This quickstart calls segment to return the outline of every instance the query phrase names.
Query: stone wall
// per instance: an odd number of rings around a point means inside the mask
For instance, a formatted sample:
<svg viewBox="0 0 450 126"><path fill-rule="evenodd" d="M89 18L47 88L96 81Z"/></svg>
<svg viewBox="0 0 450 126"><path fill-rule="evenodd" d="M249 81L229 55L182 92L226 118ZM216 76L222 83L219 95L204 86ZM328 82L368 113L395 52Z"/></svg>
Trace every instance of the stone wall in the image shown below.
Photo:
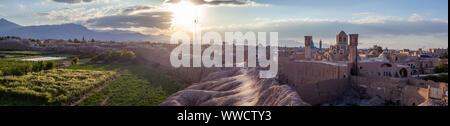
<svg viewBox="0 0 450 126"><path fill-rule="evenodd" d="M428 89L420 86L416 86L413 83L417 83L413 80L405 80L407 81L412 82L409 84L404 82L406 81L404 80L376 77L370 77L352 76L350 80L353 87L358 90L360 94L365 94L371 97L379 97L387 101L391 101L395 103L399 103L400 105L407 106L419 105L421 103L425 102L428 96Z"/></svg>
<svg viewBox="0 0 450 126"><path fill-rule="evenodd" d="M280 65L279 71L280 81L286 83L297 91L297 92L302 98L304 100L310 104L315 105L329 102L334 100L340 96L351 86L349 82L349 77L350 73L348 69L348 63L336 63L321 61L293 61L288 58L284 57L280 57L279 61Z"/></svg>

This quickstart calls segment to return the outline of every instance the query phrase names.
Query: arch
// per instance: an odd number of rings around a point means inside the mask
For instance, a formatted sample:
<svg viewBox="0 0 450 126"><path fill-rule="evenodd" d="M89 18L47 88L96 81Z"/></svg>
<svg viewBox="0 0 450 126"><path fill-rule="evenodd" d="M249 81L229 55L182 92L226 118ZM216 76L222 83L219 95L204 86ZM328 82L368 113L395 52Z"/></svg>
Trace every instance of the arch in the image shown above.
<svg viewBox="0 0 450 126"><path fill-rule="evenodd" d="M399 74L401 75L399 76L403 78L408 77L408 72L405 68L401 68L403 69L400 69Z"/></svg>

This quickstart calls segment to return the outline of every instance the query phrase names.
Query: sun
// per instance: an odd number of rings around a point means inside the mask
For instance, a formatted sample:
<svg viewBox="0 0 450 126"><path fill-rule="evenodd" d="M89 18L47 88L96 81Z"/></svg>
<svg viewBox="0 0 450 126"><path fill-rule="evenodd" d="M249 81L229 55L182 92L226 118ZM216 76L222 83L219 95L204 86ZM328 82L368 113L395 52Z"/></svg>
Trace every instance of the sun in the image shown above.
<svg viewBox="0 0 450 126"><path fill-rule="evenodd" d="M173 13L172 24L177 26L186 27L192 26L197 20L201 11L199 6L195 6L195 5L189 2L180 2L182 3L168 5L170 6L167 8Z"/></svg>

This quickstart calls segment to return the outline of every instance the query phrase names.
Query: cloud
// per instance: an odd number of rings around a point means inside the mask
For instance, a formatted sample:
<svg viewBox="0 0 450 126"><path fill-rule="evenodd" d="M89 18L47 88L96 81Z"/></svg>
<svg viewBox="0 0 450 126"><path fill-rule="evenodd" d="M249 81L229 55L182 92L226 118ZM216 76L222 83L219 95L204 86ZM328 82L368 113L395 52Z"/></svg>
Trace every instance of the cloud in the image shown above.
<svg viewBox="0 0 450 126"><path fill-rule="evenodd" d="M251 0L166 0L165 3L172 3L174 4L182 2L188 2L192 3L196 5L200 5L215 6L249 6L247 5L256 6L261 5L263 4L259 4Z"/></svg>
<svg viewBox="0 0 450 126"><path fill-rule="evenodd" d="M94 29L121 30L127 30L132 31L139 32L143 34L149 34L153 35L166 34L171 27L172 17L172 12L159 10L151 6L135 6L119 10L116 14L112 15L93 18L87 20L83 23L87 26Z"/></svg>
<svg viewBox="0 0 450 126"><path fill-rule="evenodd" d="M130 14L141 11L146 10L150 10L155 8L151 6L135 6L133 7L129 7L121 10L120 13L123 14Z"/></svg>
<svg viewBox="0 0 450 126"><path fill-rule="evenodd" d="M291 37L307 35L318 35L322 37L333 36L337 32L341 30L345 30L351 33L358 33L365 34L365 36L378 35L412 35L410 34L418 35L443 36L442 33L448 33L448 23L443 22L439 22L432 20L427 20L412 22L405 20L387 20L375 19L363 23L359 20L351 20L345 21L334 19L324 19L302 18L296 19L282 19L259 22L260 23L245 24L231 25L221 26L205 27L206 29L224 31L236 31L240 30L253 31L275 31L282 32L284 36Z"/></svg>
<svg viewBox="0 0 450 126"><path fill-rule="evenodd" d="M53 10L49 12L41 12L34 14L36 16L46 18L52 20L59 20L64 23L83 22L87 20L92 18L96 18L106 16L113 15L120 12L121 10L114 9L113 7L109 6L103 6L105 7L95 8L86 8L82 7L78 8L65 8L57 10Z"/></svg>
<svg viewBox="0 0 450 126"><path fill-rule="evenodd" d="M448 21L441 19L435 19L418 18L421 20L408 20L408 18L404 18L392 16L372 16L369 18L365 16L351 20L327 19L303 18L282 19L262 20L247 24L240 24L217 26L208 26L206 23L203 27L203 33L210 31L223 33L224 32L237 32L235 31L248 32L262 31L269 32L278 32L279 34L280 40L294 40L302 42L304 38L302 36L310 35L314 36L315 41L319 41L319 39L323 39L325 43L334 43L335 36L341 29L349 33L353 33L360 34L361 37L362 47L367 46L369 47L375 44L388 46L391 48L419 48L425 45L428 47L448 47ZM411 17L415 17L414 13ZM415 45L409 43L414 43Z"/></svg>
<svg viewBox="0 0 450 126"><path fill-rule="evenodd" d="M25 7L25 5L23 4L18 4L17 6L22 9L26 8Z"/></svg>
<svg viewBox="0 0 450 126"><path fill-rule="evenodd" d="M35 13L34 16L45 18L52 20L59 20L63 23L75 23L82 24L91 29L100 30L126 30L143 33L144 34L151 34L153 35L166 34L171 26L172 18L172 12L159 10L160 8L152 6L132 6L130 7L117 9L112 6L105 6L98 8L86 8L82 7L78 8L66 8L58 10L54 10L49 12L43 12Z"/></svg>
<svg viewBox="0 0 450 126"><path fill-rule="evenodd" d="M63 3L73 4L84 3L88 3L96 1L101 1L99 0L53 0L54 2Z"/></svg>
<svg viewBox="0 0 450 126"><path fill-rule="evenodd" d="M129 28L138 27L151 28L166 29L170 28L171 24L171 12L145 12L147 13L142 13L130 15L117 15L101 17L87 20L86 23L89 27L96 27L121 28Z"/></svg>

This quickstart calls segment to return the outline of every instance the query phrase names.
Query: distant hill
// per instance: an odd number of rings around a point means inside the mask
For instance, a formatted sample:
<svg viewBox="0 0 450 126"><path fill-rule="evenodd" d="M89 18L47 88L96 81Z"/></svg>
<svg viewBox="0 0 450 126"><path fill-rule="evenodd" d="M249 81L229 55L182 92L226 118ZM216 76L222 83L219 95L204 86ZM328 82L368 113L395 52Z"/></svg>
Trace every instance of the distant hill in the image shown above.
<svg viewBox="0 0 450 126"><path fill-rule="evenodd" d="M19 25L9 21L3 18L1 18L0 21L0 32L3 31L5 31L17 28L21 27L23 27Z"/></svg>
<svg viewBox="0 0 450 126"><path fill-rule="evenodd" d="M305 46L304 42L294 41L296 40L279 40L279 46L282 47L303 47ZM329 46L329 44L327 44L323 43L322 46L324 48L328 48ZM314 42L315 47L318 48L319 48L319 42Z"/></svg>
<svg viewBox="0 0 450 126"><path fill-rule="evenodd" d="M81 25L77 24L71 24L51 25L29 26L21 26L2 18L0 21L0 36L15 36L23 38L46 39L72 39L76 38L80 40L84 37L88 40L93 38L96 40L111 41L158 41L162 39L162 36L153 36L145 35L140 33L128 31L117 31L119 30L111 31L97 31L91 30Z"/></svg>

